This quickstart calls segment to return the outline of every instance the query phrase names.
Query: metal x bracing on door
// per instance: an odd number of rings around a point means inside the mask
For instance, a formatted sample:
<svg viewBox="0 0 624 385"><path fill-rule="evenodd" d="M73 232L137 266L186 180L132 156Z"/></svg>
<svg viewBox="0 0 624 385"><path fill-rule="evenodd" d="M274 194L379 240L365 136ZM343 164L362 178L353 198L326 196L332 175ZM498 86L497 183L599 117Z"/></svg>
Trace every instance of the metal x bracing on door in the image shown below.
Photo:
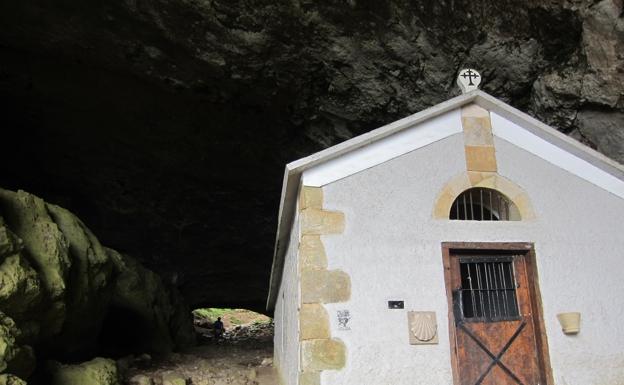
<svg viewBox="0 0 624 385"><path fill-rule="evenodd" d="M515 381L520 385L523 385L522 381L505 365L500 360L506 351L507 351L514 341L519 335L526 325L526 321L522 321L518 328L498 354L494 355L469 329L465 327L463 322L459 322L458 325L486 354L492 359L492 361L483 374L482 374L474 385L480 385L493 367L497 365L511 377Z"/></svg>

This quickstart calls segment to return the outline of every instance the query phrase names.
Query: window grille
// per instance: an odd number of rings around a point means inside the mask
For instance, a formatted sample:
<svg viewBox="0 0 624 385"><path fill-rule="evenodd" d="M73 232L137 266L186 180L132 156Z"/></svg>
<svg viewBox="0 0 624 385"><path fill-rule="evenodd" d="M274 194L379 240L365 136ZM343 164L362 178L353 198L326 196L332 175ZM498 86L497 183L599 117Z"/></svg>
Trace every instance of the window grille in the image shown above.
<svg viewBox="0 0 624 385"><path fill-rule="evenodd" d="M498 191L487 188L472 188L465 191L458 196L451 207L449 218L459 220L498 221L519 220L519 212L514 203Z"/></svg>
<svg viewBox="0 0 624 385"><path fill-rule="evenodd" d="M460 299L461 313L463 320L496 321L517 319L519 315L516 293L516 285L512 257L496 257L482 258L474 257L460 260L460 274L461 278Z"/></svg>

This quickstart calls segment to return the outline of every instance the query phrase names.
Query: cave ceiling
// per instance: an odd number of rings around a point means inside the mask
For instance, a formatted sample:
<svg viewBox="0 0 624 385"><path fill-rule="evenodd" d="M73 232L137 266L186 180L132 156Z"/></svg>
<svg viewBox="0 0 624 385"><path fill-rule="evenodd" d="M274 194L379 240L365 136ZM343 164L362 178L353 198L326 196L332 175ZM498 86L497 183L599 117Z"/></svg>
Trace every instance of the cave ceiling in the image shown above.
<svg viewBox="0 0 624 385"><path fill-rule="evenodd" d="M459 69L470 65L483 74L482 89L619 161L624 162L624 21L621 1L483 1L239 0L173 0L45 1L0 2L0 187L27 190L75 212L105 245L134 256L180 289L192 306L230 306L263 309L267 290L284 164L458 95L454 80Z"/></svg>

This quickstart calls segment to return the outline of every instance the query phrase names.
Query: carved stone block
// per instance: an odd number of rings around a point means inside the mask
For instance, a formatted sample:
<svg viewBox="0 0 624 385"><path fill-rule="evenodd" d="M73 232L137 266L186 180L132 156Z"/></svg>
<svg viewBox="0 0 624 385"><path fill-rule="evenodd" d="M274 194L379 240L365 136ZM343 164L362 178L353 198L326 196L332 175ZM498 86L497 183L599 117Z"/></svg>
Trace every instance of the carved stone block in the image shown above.
<svg viewBox="0 0 624 385"><path fill-rule="evenodd" d="M436 316L435 312L427 311L408 311L408 327L410 344L414 345L427 344L438 344L438 334Z"/></svg>

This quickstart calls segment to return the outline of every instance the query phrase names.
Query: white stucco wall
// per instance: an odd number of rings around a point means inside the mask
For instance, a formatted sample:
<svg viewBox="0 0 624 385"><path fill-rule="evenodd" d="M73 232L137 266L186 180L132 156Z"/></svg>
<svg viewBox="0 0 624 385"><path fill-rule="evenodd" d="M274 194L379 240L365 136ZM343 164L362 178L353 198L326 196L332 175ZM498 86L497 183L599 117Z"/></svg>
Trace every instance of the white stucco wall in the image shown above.
<svg viewBox="0 0 624 385"><path fill-rule="evenodd" d="M274 365L277 369L282 383L286 385L297 385L299 368L299 325L298 321L299 309L299 278L298 257L299 235L298 214L294 222L285 258L282 278L274 313L275 334L274 339Z"/></svg>
<svg viewBox="0 0 624 385"><path fill-rule="evenodd" d="M534 235L544 314L553 374L558 385L603 385L624 384L624 334L621 330L621 321L624 317L624 280L621 275L624 265L624 200L544 161L506 141L497 139L496 143L499 172L524 187L532 198L538 220L533 230ZM582 312L581 333L575 336L563 335L555 314L566 311L578 311Z"/></svg>
<svg viewBox="0 0 624 385"><path fill-rule="evenodd" d="M624 213L624 200L503 140L496 139L497 157L500 173L527 191L537 214L537 220L514 222L483 222L434 220L432 214L437 195L451 178L465 170L462 134L457 134L400 157L324 186L325 209L344 211L346 220L345 232L341 235L323 238L331 269L342 269L351 276L352 296L349 302L326 305L332 323L332 337L341 339L347 346L347 365L343 370L322 372L322 385L435 384L452 384L447 302L442 265L441 242L449 241L534 242L549 349L554 378L559 385L601 385L624 384L624 336L616 323L624 317L624 280L620 277L624 261L624 237L621 230ZM414 346L408 342L407 315L408 310L436 311L439 330L439 344ZM555 315L563 311L580 311L582 315L581 333L576 336L564 336ZM348 309L351 313L350 330L338 330L336 310ZM387 300L405 300L405 310L387 309Z"/></svg>

